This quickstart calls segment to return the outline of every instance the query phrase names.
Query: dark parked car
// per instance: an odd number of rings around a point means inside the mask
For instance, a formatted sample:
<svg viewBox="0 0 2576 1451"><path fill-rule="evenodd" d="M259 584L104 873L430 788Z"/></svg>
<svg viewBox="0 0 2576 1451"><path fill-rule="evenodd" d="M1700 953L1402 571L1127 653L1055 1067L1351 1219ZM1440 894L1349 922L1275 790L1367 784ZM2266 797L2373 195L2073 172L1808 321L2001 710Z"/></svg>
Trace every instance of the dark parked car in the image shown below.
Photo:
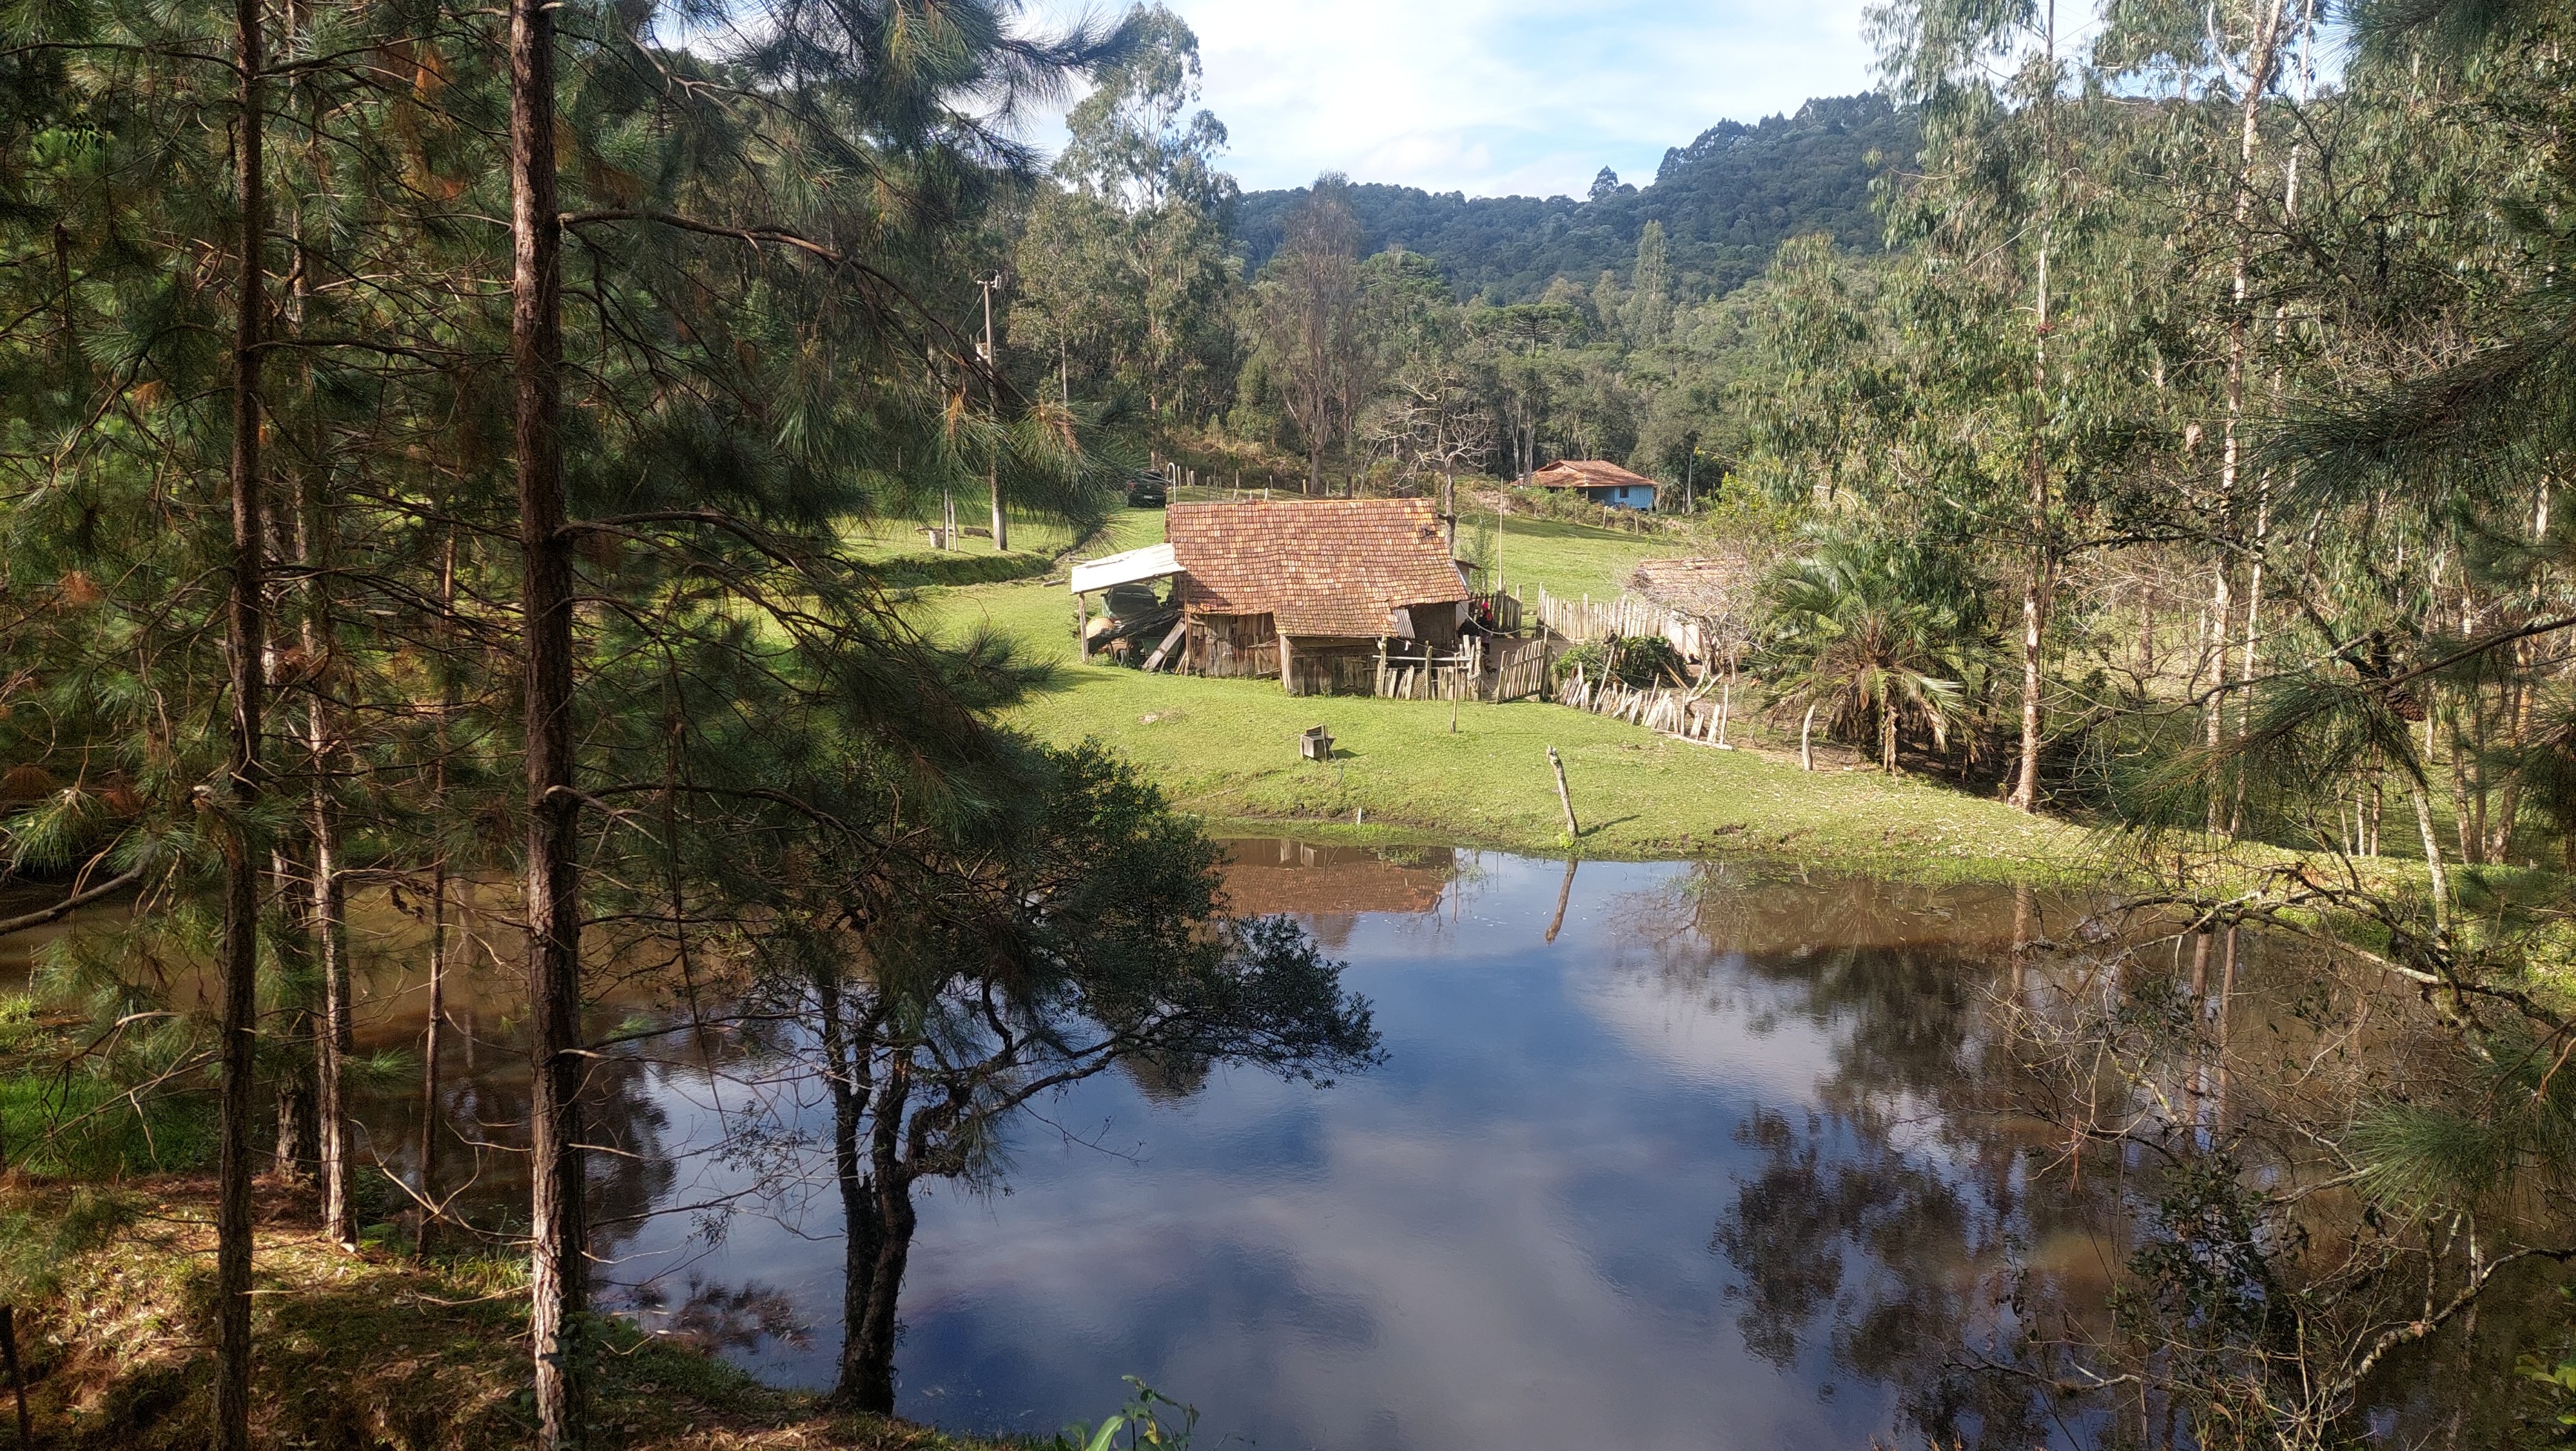
<svg viewBox="0 0 2576 1451"><path fill-rule="evenodd" d="M1167 505L1166 481L1158 474L1138 474L1129 480L1126 490L1126 501L1130 507L1161 508Z"/></svg>

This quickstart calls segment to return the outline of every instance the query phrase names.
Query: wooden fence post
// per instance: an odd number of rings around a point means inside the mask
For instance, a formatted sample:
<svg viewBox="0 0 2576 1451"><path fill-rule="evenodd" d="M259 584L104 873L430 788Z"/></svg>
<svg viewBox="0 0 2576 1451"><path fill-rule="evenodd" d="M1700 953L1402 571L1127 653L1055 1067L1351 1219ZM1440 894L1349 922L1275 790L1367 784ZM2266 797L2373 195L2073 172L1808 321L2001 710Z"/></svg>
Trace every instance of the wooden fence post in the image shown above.
<svg viewBox="0 0 2576 1451"><path fill-rule="evenodd" d="M1551 744L1547 749L1547 755L1554 775L1555 785L1564 814L1569 842L1579 841L1580 831L1575 812L1571 802L1566 775L1558 751Z"/></svg>

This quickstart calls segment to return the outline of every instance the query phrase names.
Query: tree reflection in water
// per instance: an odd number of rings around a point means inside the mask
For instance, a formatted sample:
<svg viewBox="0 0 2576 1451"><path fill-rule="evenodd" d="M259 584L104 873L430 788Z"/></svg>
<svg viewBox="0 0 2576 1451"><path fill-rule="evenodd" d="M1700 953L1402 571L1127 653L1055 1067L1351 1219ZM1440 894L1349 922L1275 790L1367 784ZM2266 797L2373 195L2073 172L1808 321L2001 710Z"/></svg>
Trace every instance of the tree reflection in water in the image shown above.
<svg viewBox="0 0 2576 1451"><path fill-rule="evenodd" d="M2439 1232L2401 1226L2335 1186L2348 1171L2316 1142L2370 1099L2437 1079L2454 1051L2411 995L2247 933L2191 932L2145 920L2116 933L2069 906L2002 891L1926 894L1866 881L1763 880L1714 866L1662 907L1656 966L1671 990L1705 997L1741 980L1779 984L1781 1005L1835 1031L1833 1061L1810 1107L1758 1109L1736 1134L1761 1160L1720 1213L1709 1243L1739 1274L1737 1327L1749 1352L1785 1370L1808 1353L1893 1389L1907 1430L1940 1447L2326 1445L2355 1434L2446 1447L2519 1444L2510 1366L2545 1298L2542 1277L2503 1286L2478 1314L2361 1372L2361 1352L2455 1290Z"/></svg>

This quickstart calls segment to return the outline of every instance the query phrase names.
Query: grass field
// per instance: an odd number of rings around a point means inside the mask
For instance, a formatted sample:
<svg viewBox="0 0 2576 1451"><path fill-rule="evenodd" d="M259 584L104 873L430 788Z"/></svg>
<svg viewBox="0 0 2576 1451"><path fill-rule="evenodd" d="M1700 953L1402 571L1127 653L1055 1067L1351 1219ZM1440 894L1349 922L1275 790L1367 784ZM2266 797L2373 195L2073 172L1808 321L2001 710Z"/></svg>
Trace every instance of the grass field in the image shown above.
<svg viewBox="0 0 2576 1451"><path fill-rule="evenodd" d="M1030 657L1057 664L1057 684L1011 712L1013 724L1057 744L1095 737L1134 759L1177 803L1230 831L1287 821L1340 838L1441 840L1551 855L1570 849L1545 752L1551 744L1563 755L1583 836L1570 848L1592 857L1785 856L1922 880L2075 879L2096 874L2101 862L2086 832L1928 782L1843 768L1807 773L1777 750L1722 751L1663 738L1638 727L1536 701L1461 705L1453 735L1448 707L1437 703L1285 696L1273 682L1161 676L1074 659L1071 600L1062 583L1029 582L924 591L919 607L925 627L950 636L982 625L1019 641ZM1624 569L1610 543L1638 550L1653 542L1534 520L1527 542L1564 551L1564 559L1524 556L1552 591ZM1159 518L1132 510L1077 553L1086 557L1158 538ZM1298 733L1321 723L1337 738L1331 763L1305 763L1295 753Z"/></svg>

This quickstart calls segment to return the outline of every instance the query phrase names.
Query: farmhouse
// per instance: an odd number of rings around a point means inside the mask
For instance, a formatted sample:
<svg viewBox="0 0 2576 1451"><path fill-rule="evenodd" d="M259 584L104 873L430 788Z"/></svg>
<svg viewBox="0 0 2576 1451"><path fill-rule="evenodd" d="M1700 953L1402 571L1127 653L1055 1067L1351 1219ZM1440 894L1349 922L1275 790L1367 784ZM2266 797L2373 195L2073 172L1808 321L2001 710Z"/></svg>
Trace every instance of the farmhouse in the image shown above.
<svg viewBox="0 0 2576 1451"><path fill-rule="evenodd" d="M1277 676L1290 694L1372 692L1384 661L1457 649L1470 595L1431 502L1415 498L1178 504L1166 511L1167 543L1075 566L1069 586L1079 602L1085 658L1096 642L1148 638L1156 642L1145 666L1213 676ZM1121 624L1094 623L1087 602L1093 592L1105 593ZM1168 596L1135 593L1139 586L1170 579Z"/></svg>
<svg viewBox="0 0 2576 1451"><path fill-rule="evenodd" d="M1604 460L1566 460L1550 464L1532 474L1529 481L1535 487L1573 491L1590 502L1616 508L1652 510L1659 486L1654 480Z"/></svg>

